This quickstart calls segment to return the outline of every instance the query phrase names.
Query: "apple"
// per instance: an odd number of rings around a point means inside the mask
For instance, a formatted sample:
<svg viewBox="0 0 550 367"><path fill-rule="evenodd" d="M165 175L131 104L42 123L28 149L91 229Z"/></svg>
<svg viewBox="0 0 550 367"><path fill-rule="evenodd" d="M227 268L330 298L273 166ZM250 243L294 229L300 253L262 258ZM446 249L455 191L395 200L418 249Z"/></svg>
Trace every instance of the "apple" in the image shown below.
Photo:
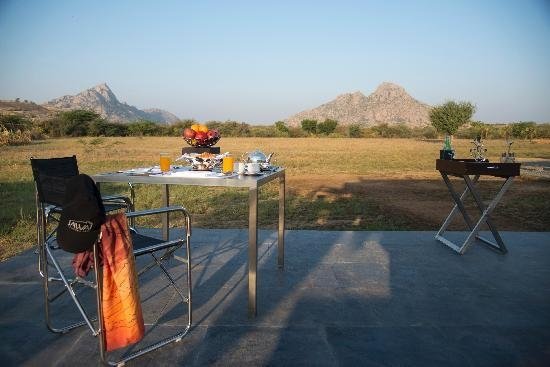
<svg viewBox="0 0 550 367"><path fill-rule="evenodd" d="M218 130L214 129L207 131L207 135L208 139L213 139L219 137L219 133Z"/></svg>
<svg viewBox="0 0 550 367"><path fill-rule="evenodd" d="M195 139L199 141L203 141L207 139L207 133L201 131L197 131L195 135Z"/></svg>
<svg viewBox="0 0 550 367"><path fill-rule="evenodd" d="M194 139L196 135L195 131L190 128L185 128L183 132L183 136L188 139Z"/></svg>

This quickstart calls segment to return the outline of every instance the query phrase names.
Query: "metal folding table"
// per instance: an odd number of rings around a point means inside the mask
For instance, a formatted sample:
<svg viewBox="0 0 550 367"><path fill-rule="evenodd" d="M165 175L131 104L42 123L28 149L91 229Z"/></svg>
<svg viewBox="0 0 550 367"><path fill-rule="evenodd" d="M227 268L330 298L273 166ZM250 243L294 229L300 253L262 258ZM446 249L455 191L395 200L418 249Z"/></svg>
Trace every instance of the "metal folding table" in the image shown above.
<svg viewBox="0 0 550 367"><path fill-rule="evenodd" d="M490 248L503 254L507 252L505 245L496 227L492 221L490 215L511 185L514 177L520 176L520 163L500 163L478 162L472 159L458 159L448 160L436 159L436 168L440 173L455 203L453 208L445 220L435 237L438 240L460 254L464 254L475 238L479 240ZM470 231L465 241L459 245L442 236L457 213L461 213ZM478 183L480 176L490 176L503 178L505 181L488 205L483 202L476 184ZM464 207L464 200L468 192L471 194L480 213L480 217L475 224ZM459 195L452 185L449 175L463 178L466 185L464 191ZM494 238L496 243L478 234L481 226L486 223Z"/></svg>
<svg viewBox="0 0 550 367"><path fill-rule="evenodd" d="M126 172L116 172L97 174L92 177L96 183L109 183L150 184L157 184L162 186L162 194L163 206L169 206L169 185L178 185L209 186L244 188L248 188L249 223L248 228L248 314L251 318L257 315L257 277L258 249L257 243L258 233L257 227L258 221L258 190L263 185L278 178L279 182L278 242L277 264L279 268L284 268L284 242L285 220L285 172L283 168L278 167L271 171L267 171L258 176L243 176L235 175L231 177L208 177L200 176L194 177L180 176L176 174L133 174ZM167 215L163 219L163 238L168 238L169 219Z"/></svg>

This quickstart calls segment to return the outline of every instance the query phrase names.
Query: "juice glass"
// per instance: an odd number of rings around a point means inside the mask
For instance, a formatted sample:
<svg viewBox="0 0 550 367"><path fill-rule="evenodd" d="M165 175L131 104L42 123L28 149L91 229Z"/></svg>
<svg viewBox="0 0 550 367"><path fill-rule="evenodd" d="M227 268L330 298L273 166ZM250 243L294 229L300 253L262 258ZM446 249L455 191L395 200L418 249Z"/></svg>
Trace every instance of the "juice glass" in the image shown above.
<svg viewBox="0 0 550 367"><path fill-rule="evenodd" d="M227 156L223 158L222 165L222 173L227 174L232 173L233 171L234 162L234 158L231 156Z"/></svg>
<svg viewBox="0 0 550 367"><path fill-rule="evenodd" d="M171 163L169 154L167 153L160 153L160 169L162 172L166 172L170 171L170 163Z"/></svg>

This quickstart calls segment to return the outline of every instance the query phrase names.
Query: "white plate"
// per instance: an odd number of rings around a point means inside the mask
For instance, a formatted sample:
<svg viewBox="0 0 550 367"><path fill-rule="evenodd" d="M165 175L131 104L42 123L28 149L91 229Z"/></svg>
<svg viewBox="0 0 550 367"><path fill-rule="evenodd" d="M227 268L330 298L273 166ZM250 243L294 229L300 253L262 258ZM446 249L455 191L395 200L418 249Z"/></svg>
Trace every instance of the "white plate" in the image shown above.
<svg viewBox="0 0 550 367"><path fill-rule="evenodd" d="M251 173L245 172L244 171L243 175L248 176L259 176L264 174L264 172Z"/></svg>

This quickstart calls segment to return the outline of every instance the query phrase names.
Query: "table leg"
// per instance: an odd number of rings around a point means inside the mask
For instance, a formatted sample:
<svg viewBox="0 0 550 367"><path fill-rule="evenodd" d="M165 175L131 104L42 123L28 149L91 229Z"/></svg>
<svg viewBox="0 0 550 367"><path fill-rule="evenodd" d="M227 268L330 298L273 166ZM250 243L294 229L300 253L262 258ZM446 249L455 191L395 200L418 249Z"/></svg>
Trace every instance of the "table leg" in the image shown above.
<svg viewBox="0 0 550 367"><path fill-rule="evenodd" d="M443 238L443 234L457 212L460 211L470 230L472 231L474 227L472 221L467 213L465 208L463 204L463 200L466 194L470 190L467 184L465 189L461 195L459 196L455 190L446 173L441 172L442 177L452 197L455 202L455 205L447 217L442 226L436 235L435 238L455 251L461 254L465 252L468 243L469 237L466 241L462 246L459 246L444 237ZM479 175L475 175L474 181L475 183L479 179Z"/></svg>
<svg viewBox="0 0 550 367"><path fill-rule="evenodd" d="M248 263L248 315L251 319L257 315L257 263L258 259L257 248L257 241L258 233L257 229L258 201L258 187L249 189L249 226Z"/></svg>
<svg viewBox="0 0 550 367"><path fill-rule="evenodd" d="M501 187L497 194L486 208L474 185L470 180L468 176L465 176L464 179L473 196L477 206L481 214L481 216L476 224L469 237L475 236L493 249L497 250L503 253L507 253L507 250L501 237L493 223L490 217L490 214L494 209L512 183L513 177L509 177ZM487 239L477 235L477 231L483 222L486 222L497 243L495 243Z"/></svg>
<svg viewBox="0 0 550 367"><path fill-rule="evenodd" d="M284 246L285 224L285 176L284 171L279 180L279 207L278 230L278 252L277 263L279 268L284 268Z"/></svg>
<svg viewBox="0 0 550 367"><path fill-rule="evenodd" d="M162 234L163 240L168 241L169 239L169 213L163 213L162 215L161 213L162 227ZM161 185L162 197L162 206L167 207L169 206L169 185L165 184Z"/></svg>
<svg viewBox="0 0 550 367"><path fill-rule="evenodd" d="M455 200L455 205L447 217L436 235L436 238L443 235L447 228L450 224L455 215L459 212L458 206ZM446 174L441 173L444 180L450 192L454 191L453 190L452 185ZM464 199L464 198L469 190L467 186L466 186L463 192L458 199L462 204ZM474 178L473 183L477 182L480 176L476 175Z"/></svg>

